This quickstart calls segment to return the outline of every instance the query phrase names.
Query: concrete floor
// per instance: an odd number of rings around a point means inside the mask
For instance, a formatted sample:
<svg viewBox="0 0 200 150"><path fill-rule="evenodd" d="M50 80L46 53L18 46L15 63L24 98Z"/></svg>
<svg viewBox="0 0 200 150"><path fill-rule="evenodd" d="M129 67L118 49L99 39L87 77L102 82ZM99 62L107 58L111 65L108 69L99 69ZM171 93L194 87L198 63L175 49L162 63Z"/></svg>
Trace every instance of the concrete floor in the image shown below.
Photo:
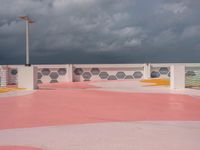
<svg viewBox="0 0 200 150"><path fill-rule="evenodd" d="M188 122L177 122L179 121L171 122L161 122L157 121L155 122L144 122L110 123L87 124L81 125L68 125L64 126L42 127L36 128L18 129L6 130L0 131L0 145L19 145L32 146L39 147L44 150L103 150L161 150L189 150L187 149L195 150L199 150L200 146L199 142L200 136L200 121Z"/></svg>
<svg viewBox="0 0 200 150"><path fill-rule="evenodd" d="M185 149L199 150L200 146L199 140L200 138L200 99L198 90L194 90L188 89L180 91L173 91L166 87L155 87L144 85L136 81L122 81L118 82L115 81L111 82L101 82L69 83L45 85L41 85L40 90L34 91L20 91L4 94L0 94L0 150L4 150L1 146L23 146L34 147L45 150L61 150L65 149L70 150L145 150L187 150ZM8 150L20 150L12 147Z"/></svg>

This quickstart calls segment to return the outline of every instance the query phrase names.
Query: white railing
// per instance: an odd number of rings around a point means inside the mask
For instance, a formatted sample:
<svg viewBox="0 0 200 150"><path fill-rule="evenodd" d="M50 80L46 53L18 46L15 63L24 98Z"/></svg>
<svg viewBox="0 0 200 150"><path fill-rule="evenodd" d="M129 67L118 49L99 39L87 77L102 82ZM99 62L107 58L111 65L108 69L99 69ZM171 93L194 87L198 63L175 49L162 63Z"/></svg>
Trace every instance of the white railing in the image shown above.
<svg viewBox="0 0 200 150"><path fill-rule="evenodd" d="M169 63L165 64L75 64L71 65L67 64L58 65L33 65L38 68L37 75L37 79L38 83L44 83L67 82L80 81L105 80L135 80L153 78L165 78L170 79L172 75L171 66L185 66L185 83L186 87L199 86L200 84L200 63L191 63L183 64L185 63L178 64ZM7 67L3 66L0 66L0 70L1 86L5 86L8 84L17 84L18 79L17 72L18 68L25 66L20 65L8 65ZM171 82L172 84L172 79Z"/></svg>

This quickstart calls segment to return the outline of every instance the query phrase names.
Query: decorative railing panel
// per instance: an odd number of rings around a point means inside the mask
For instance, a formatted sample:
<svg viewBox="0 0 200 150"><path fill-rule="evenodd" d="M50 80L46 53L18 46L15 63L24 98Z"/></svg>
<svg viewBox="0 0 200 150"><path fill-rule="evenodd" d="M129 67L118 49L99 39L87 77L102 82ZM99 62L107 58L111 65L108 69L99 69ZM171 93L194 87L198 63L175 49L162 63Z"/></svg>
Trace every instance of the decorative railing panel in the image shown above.
<svg viewBox="0 0 200 150"><path fill-rule="evenodd" d="M125 68L98 68L94 67L96 68L75 68L73 69L73 73L74 81L79 82L77 81L82 81L107 80L132 80L141 79L143 78L143 74L144 70L143 67L139 67Z"/></svg>
<svg viewBox="0 0 200 150"><path fill-rule="evenodd" d="M186 67L185 81L186 87L191 88L196 88L194 87L199 88L200 88L200 66L198 67Z"/></svg>

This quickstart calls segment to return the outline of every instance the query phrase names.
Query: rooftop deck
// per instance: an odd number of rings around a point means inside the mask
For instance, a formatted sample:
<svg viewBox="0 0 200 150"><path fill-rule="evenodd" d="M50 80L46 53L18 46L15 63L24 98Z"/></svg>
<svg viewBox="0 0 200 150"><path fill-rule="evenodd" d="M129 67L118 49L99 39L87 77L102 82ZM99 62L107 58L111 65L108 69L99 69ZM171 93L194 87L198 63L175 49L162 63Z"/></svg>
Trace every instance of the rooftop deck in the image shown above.
<svg viewBox="0 0 200 150"><path fill-rule="evenodd" d="M87 150L99 149L110 150L126 149L130 150L137 149L144 149L153 150L158 149L169 150L198 150L200 146L198 140L200 137L200 94L198 90L189 89L181 90L171 90L166 86L151 86L147 83L142 83L138 81L93 81L89 82L85 82L42 84L39 85L39 89L35 91L27 90L20 90L0 94L0 146L12 146L15 145L28 147L27 150L34 147L46 150L61 150L65 149L72 150L76 149ZM8 150L20 150L13 147ZM0 147L0 150L3 149L6 147Z"/></svg>

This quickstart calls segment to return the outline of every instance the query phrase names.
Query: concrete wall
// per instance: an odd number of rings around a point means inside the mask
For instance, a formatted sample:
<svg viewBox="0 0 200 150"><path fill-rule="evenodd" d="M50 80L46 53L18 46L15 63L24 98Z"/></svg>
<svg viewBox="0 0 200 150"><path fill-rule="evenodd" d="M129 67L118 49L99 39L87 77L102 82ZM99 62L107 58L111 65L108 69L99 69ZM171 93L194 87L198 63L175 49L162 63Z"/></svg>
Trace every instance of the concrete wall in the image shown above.
<svg viewBox="0 0 200 150"><path fill-rule="evenodd" d="M22 66L23 65L4 65L0 66L1 69L2 67L1 71L4 67L4 70L6 70L6 84L11 85L16 85L17 83L18 72L18 68ZM2 78L1 72L0 74L0 78Z"/></svg>
<svg viewBox="0 0 200 150"><path fill-rule="evenodd" d="M111 65L107 64L108 65L73 65L73 81L77 82L82 81L90 81L109 80L135 80L142 79L144 75L144 65L142 64L136 64L138 65L132 64L125 64L123 65L119 64L115 64Z"/></svg>
<svg viewBox="0 0 200 150"><path fill-rule="evenodd" d="M150 70L145 70L145 64L94 64L90 65L86 64L85 65L81 64L77 64L69 65L71 64L57 65L33 65L38 68L37 75L37 83L45 83L66 82L70 82L75 81L73 82L85 81L108 80L138 80L143 79L149 76L152 78L163 78L170 79L170 66L175 64L167 63L169 64L150 64L149 66ZM188 84L195 83L200 80L200 64L181 64L186 66L186 85ZM6 79L5 81L10 85L17 84L18 68L23 65L9 65L7 66L0 66L5 68L7 68ZM4 78L0 72L1 81Z"/></svg>
<svg viewBox="0 0 200 150"><path fill-rule="evenodd" d="M51 83L64 82L68 82L72 81L70 79L70 74L69 69L70 71L70 65L34 65L38 67L38 73L37 77L38 79L38 83Z"/></svg>
<svg viewBox="0 0 200 150"><path fill-rule="evenodd" d="M185 71L186 72L185 77L186 77L185 81L186 87L200 87L200 66L192 66L194 67L190 66L186 66Z"/></svg>

